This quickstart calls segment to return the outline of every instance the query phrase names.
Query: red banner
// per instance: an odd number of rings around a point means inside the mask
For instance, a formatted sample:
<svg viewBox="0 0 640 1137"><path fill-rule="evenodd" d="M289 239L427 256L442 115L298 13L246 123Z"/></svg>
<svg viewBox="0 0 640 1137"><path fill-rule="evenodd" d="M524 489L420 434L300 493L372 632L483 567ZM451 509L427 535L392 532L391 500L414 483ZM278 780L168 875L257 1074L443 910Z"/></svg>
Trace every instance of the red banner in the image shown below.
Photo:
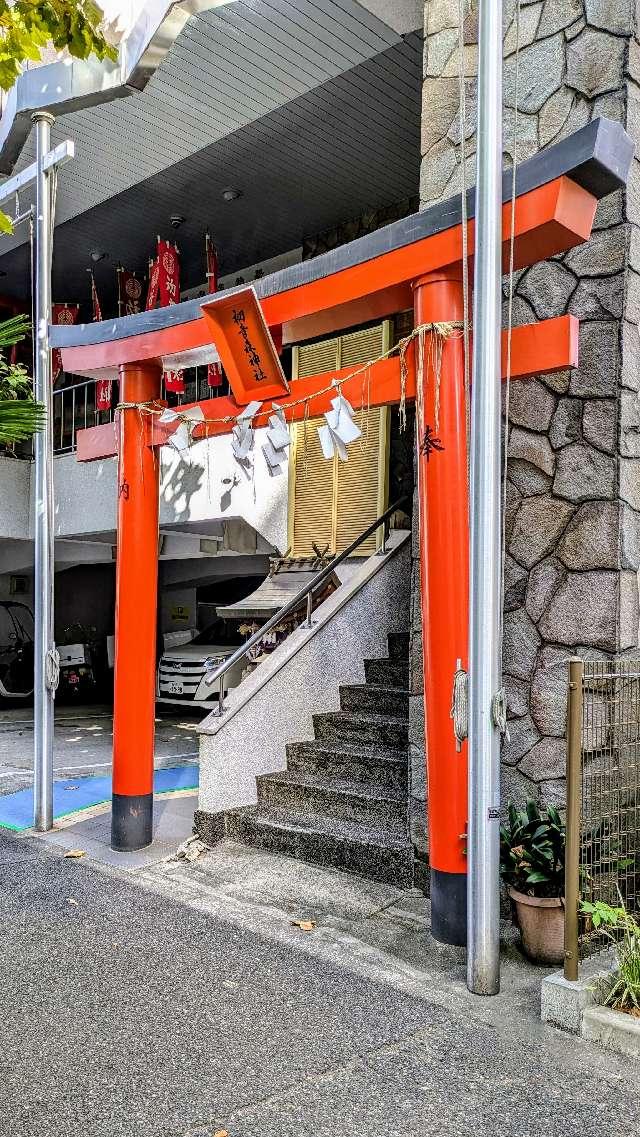
<svg viewBox="0 0 640 1137"><path fill-rule="evenodd" d="M98 322L102 321L102 317L101 308L95 282L94 276L92 271L91 276L91 293L92 307L93 321Z"/></svg>
<svg viewBox="0 0 640 1137"><path fill-rule="evenodd" d="M152 310L158 301L161 308L180 302L180 266L177 246L158 238L155 260L151 262L146 310ZM183 373L179 371L169 371L164 374L165 391L183 394L185 389Z"/></svg>
<svg viewBox="0 0 640 1137"><path fill-rule="evenodd" d="M209 389L217 389L222 385L223 379L222 370L220 364L216 362L208 364L207 369L207 385Z"/></svg>
<svg viewBox="0 0 640 1137"><path fill-rule="evenodd" d="M218 260L216 248L207 231L206 237L207 293L212 294L216 293L218 288ZM208 364L207 371L207 385L209 389L217 389L222 385L223 377L222 367L218 362Z"/></svg>
<svg viewBox="0 0 640 1137"><path fill-rule="evenodd" d="M166 391L183 394L185 390L185 386L183 372L179 371L168 371L164 373L164 382Z"/></svg>
<svg viewBox="0 0 640 1137"><path fill-rule="evenodd" d="M216 248L208 232L206 233L206 262L207 292L212 294L217 292L218 288L218 260Z"/></svg>
<svg viewBox="0 0 640 1137"><path fill-rule="evenodd" d="M96 411L105 411L110 409L112 402L112 381L107 379L97 379L95 389ZM91 276L91 291L93 322L100 322L102 319L101 307L96 287L94 275L92 271Z"/></svg>
<svg viewBox="0 0 640 1137"><path fill-rule="evenodd" d="M118 294L118 311L120 316L140 313L141 309L143 285L137 278L135 274L119 266L117 270Z"/></svg>
<svg viewBox="0 0 640 1137"><path fill-rule="evenodd" d="M51 321L52 325L70 326L76 323L79 315L79 305L57 304L53 304ZM62 371L62 357L60 349L52 349L52 381L54 384Z"/></svg>
<svg viewBox="0 0 640 1137"><path fill-rule="evenodd" d="M158 296L159 270L158 259L149 261L149 281L145 310L149 311L155 308Z"/></svg>
<svg viewBox="0 0 640 1137"><path fill-rule="evenodd" d="M158 240L156 262L158 266L158 283L160 307L180 303L180 266L178 250L176 246L172 246L170 242Z"/></svg>
<svg viewBox="0 0 640 1137"><path fill-rule="evenodd" d="M110 410L112 403L112 381L105 379L98 379L96 382L96 410L101 411Z"/></svg>

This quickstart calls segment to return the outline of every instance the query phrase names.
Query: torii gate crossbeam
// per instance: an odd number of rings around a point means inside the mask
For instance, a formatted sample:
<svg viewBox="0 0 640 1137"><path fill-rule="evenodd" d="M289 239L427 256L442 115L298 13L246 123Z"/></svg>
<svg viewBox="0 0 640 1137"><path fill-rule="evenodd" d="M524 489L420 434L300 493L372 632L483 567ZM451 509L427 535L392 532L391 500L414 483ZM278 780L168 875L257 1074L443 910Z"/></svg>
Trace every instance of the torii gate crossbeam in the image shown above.
<svg viewBox="0 0 640 1137"><path fill-rule="evenodd" d="M215 351L205 309L216 303L216 296L134 316L81 327L51 328L51 343L62 348L65 371L97 377L119 374L121 388L117 446L113 425L94 428L78 434L78 458L87 461L118 452L119 473L112 841L115 848L135 849L151 841L157 579L158 449L171 430L154 426L146 416L143 441L136 406L159 398L162 367L187 366L197 352ZM424 656L433 935L447 943L465 942L467 785L466 743L458 753L449 711L456 662L468 663L468 499L463 344L458 336L443 343L438 432L444 449L431 456L423 443L426 429L435 422L434 377L428 352L416 427L418 450L422 617ZM316 328L336 330L413 305L417 326L462 319L462 232L459 196L319 257L257 281L255 288L268 326L284 326L288 342L318 334ZM517 175L514 234L514 267L524 267L588 240L598 200L625 183L634 146L619 124L599 120L521 165ZM513 376L526 376L577 364L577 322L570 317L513 330ZM400 392L398 361L384 361L371 368L371 405L399 402ZM327 410L326 395L314 396L331 378L327 374L291 383L291 398L309 397L311 415ZM242 409L235 397L201 403L206 418L223 418ZM506 270L511 232L510 173L505 172L503 231ZM416 396L416 367L412 367L406 396ZM218 423L200 428L203 435L231 428ZM473 220L468 233L469 254L474 256ZM468 213L473 217L474 199L471 190Z"/></svg>

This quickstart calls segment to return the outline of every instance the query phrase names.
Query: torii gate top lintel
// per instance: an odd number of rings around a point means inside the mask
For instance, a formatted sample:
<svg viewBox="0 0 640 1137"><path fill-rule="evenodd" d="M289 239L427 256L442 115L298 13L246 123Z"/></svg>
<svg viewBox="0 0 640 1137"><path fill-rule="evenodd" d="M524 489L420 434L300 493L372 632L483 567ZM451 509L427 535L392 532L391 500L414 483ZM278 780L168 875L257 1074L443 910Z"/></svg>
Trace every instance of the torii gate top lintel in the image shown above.
<svg viewBox="0 0 640 1137"><path fill-rule="evenodd" d="M460 194L322 255L259 279L253 285L269 326L298 322L316 313L368 299L372 315L385 314L383 300L375 311L370 298L391 291L392 310L399 311L398 297L405 296L405 306L411 306L410 283L422 274L458 262L462 256ZM634 145L620 124L599 118L572 135L518 166L516 178L515 266L524 267L588 239L597 201L626 183ZM187 301L177 305L99 323L50 327L50 346L62 348L65 371L93 376L113 372L121 363L171 357L171 366L180 366L180 354L208 346L212 340L201 306L215 298L210 296ZM505 238L510 236L511 172L505 169L503 187ZM475 188L468 193L468 217L474 218ZM469 226L469 249L473 252L473 225Z"/></svg>

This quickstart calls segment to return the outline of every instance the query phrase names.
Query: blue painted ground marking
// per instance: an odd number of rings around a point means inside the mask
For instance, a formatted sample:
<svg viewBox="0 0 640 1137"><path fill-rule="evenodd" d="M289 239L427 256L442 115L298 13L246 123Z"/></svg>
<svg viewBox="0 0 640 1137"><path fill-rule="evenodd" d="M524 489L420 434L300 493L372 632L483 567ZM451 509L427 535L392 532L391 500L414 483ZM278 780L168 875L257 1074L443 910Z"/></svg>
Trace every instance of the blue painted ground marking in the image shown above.
<svg viewBox="0 0 640 1137"><path fill-rule="evenodd" d="M53 790L53 812L55 821L76 812L110 801L111 796L111 778L107 776L83 776L55 780ZM33 791L31 787L0 797L0 827L20 832L31 827L33 823ZM181 790L197 789L199 782L199 767L194 765L155 770L154 778L154 794L160 794Z"/></svg>

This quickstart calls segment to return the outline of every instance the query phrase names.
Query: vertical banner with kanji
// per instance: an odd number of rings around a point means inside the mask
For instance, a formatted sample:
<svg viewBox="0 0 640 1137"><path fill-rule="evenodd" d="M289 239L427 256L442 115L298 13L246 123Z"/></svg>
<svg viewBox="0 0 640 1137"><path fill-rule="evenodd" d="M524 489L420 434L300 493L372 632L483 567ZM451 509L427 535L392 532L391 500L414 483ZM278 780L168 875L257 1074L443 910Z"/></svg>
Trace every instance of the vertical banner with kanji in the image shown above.
<svg viewBox="0 0 640 1137"><path fill-rule="evenodd" d="M180 303L180 265L178 247L158 237L155 259L150 264L149 288L146 307L150 311L158 301L160 307ZM183 373L179 371L165 371L164 376L165 390L183 395L185 388Z"/></svg>
<svg viewBox="0 0 640 1137"><path fill-rule="evenodd" d="M147 311L154 309L156 305L158 297L159 266L157 259L150 259L149 264L149 279L146 303L145 307Z"/></svg>
<svg viewBox="0 0 640 1137"><path fill-rule="evenodd" d="M118 265L117 272L118 298L118 316L125 316L139 313L141 309L143 285L133 272L127 270Z"/></svg>
<svg viewBox="0 0 640 1137"><path fill-rule="evenodd" d="M158 240L156 260L158 267L158 286L160 307L180 303L180 266L178 248L167 241Z"/></svg>
<svg viewBox="0 0 640 1137"><path fill-rule="evenodd" d="M217 292L218 284L218 261L217 252L209 234L207 231L206 238L207 294L213 294ZM208 364L207 371L207 385L209 389L218 389L222 384L223 375L220 363L216 362Z"/></svg>
<svg viewBox="0 0 640 1137"><path fill-rule="evenodd" d="M79 305L64 304L52 304L52 325L58 325L69 326L76 323L79 315ZM52 349L52 382L55 383L62 371L62 355L60 349Z"/></svg>
<svg viewBox="0 0 640 1137"><path fill-rule="evenodd" d="M97 379L95 388L96 406L96 411L105 411L110 409L112 402L112 381L108 379ZM102 319L101 307L98 295L93 272L91 272L91 294L93 322L100 322Z"/></svg>

